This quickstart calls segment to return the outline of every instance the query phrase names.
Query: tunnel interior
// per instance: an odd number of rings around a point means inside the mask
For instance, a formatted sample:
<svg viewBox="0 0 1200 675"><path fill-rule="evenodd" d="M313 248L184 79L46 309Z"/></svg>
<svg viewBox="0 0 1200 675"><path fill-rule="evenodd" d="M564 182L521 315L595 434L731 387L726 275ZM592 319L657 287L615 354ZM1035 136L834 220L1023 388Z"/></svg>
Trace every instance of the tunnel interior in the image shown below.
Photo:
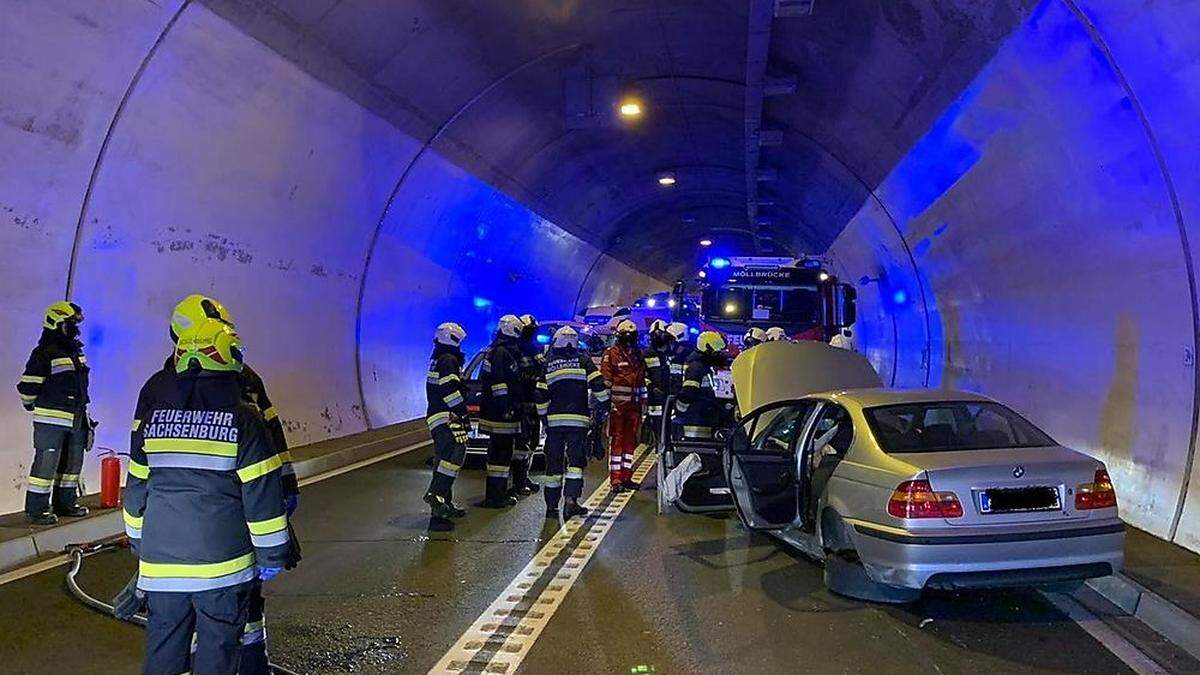
<svg viewBox="0 0 1200 675"><path fill-rule="evenodd" d="M0 372L17 381L46 304L66 296L83 306L100 446L123 449L138 387L167 354L169 308L187 292L209 292L231 306L253 364L271 382L292 443L312 442L420 417L429 338L436 323L456 319L468 329L468 351L484 346L501 314L529 312L548 319L664 289L703 262L697 240L711 236L723 252L822 255L859 291L858 343L889 385L967 389L996 397L1030 418L1060 442L1105 460L1113 475L1128 523L1200 551L1200 485L1194 460L1198 402L1195 224L1199 207L1200 7L1186 0L818 1L791 17L766 0L551 1L187 0L0 0L0 244L5 252ZM30 457L27 419L16 403L0 409L0 511L19 510ZM622 100L639 101L644 114L622 121L613 109ZM92 453L84 477L95 484L98 454Z"/></svg>

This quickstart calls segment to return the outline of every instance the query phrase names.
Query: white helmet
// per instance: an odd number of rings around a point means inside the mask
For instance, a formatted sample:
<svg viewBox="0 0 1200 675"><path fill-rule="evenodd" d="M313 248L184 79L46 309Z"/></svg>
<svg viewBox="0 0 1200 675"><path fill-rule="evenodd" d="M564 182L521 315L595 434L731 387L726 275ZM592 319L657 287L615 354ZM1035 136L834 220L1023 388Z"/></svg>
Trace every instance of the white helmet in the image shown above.
<svg viewBox="0 0 1200 675"><path fill-rule="evenodd" d="M536 327L538 323L535 317L531 314L526 314L520 315L519 319L524 326L532 326Z"/></svg>
<svg viewBox="0 0 1200 675"><path fill-rule="evenodd" d="M649 333L664 332L668 332L668 326L666 322L660 319L655 319L650 325L648 331Z"/></svg>
<svg viewBox="0 0 1200 675"><path fill-rule="evenodd" d="M511 314L506 314L499 319L498 332L502 335L515 338L519 337L524 325L520 318Z"/></svg>
<svg viewBox="0 0 1200 675"><path fill-rule="evenodd" d="M451 322L446 322L441 324L436 328L435 335L435 342L446 345L455 346L461 346L462 341L466 338L466 333L462 326L457 323Z"/></svg>
<svg viewBox="0 0 1200 675"><path fill-rule="evenodd" d="M786 331L781 327L776 326L770 328L765 331L765 340L769 342L780 341L787 341L788 337Z"/></svg>
<svg viewBox="0 0 1200 675"><path fill-rule="evenodd" d="M683 340L687 333L688 329L684 323L680 322L673 322L666 327L666 331L678 341Z"/></svg>
<svg viewBox="0 0 1200 675"><path fill-rule="evenodd" d="M623 319L617 324L615 332L619 335L624 334L637 334L637 326L631 319Z"/></svg>
<svg viewBox="0 0 1200 675"><path fill-rule="evenodd" d="M579 344L579 335L571 326L562 326L553 333L552 344L554 348L577 348Z"/></svg>
<svg viewBox="0 0 1200 675"><path fill-rule="evenodd" d="M743 346L747 347L767 341L767 333L761 327L751 327L745 334L743 337Z"/></svg>

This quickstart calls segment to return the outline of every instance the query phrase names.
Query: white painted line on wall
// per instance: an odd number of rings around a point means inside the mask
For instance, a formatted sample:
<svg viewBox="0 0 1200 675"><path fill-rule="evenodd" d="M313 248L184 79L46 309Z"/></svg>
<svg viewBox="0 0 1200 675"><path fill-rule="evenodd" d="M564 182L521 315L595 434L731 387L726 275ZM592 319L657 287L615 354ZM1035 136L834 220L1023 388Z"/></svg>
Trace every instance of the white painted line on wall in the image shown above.
<svg viewBox="0 0 1200 675"><path fill-rule="evenodd" d="M587 517L566 522L530 561L429 672L433 674L454 673L514 673L575 583L620 514L632 497L632 492L614 493L606 482L591 494L584 504L591 512ZM642 481L656 463L657 455L644 446L640 446L635 460L634 481Z"/></svg>
<svg viewBox="0 0 1200 675"><path fill-rule="evenodd" d="M1072 597L1061 593L1043 592L1042 595L1050 601L1057 609L1065 614L1085 631L1139 675L1166 675L1167 671L1132 643L1118 633Z"/></svg>
<svg viewBox="0 0 1200 675"><path fill-rule="evenodd" d="M384 461L419 448L432 445L432 440L426 440L362 460L354 463L305 478L298 482L300 486L304 486L329 479L376 463ZM364 447L376 442L362 444L345 449L347 450Z"/></svg>

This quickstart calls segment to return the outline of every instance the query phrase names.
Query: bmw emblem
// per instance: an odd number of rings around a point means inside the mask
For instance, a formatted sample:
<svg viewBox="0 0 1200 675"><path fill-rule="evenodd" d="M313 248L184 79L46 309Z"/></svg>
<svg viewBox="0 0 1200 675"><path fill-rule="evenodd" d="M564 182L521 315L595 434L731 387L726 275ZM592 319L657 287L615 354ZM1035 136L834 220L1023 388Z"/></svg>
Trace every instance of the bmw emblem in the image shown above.
<svg viewBox="0 0 1200 675"><path fill-rule="evenodd" d="M1022 478L1025 474L1025 470L1023 466L1018 465L1013 468L1012 475L1016 478Z"/></svg>

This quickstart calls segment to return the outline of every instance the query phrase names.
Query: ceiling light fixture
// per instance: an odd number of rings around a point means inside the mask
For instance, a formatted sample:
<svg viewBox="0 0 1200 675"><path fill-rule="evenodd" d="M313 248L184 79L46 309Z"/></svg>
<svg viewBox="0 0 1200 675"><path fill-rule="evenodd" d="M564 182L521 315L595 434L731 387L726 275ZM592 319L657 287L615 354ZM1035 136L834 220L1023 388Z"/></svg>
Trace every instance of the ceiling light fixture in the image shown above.
<svg viewBox="0 0 1200 675"><path fill-rule="evenodd" d="M619 109L620 115L624 117L636 117L641 115L643 111L640 102L628 100L620 104Z"/></svg>
<svg viewBox="0 0 1200 675"><path fill-rule="evenodd" d="M703 247L707 247L711 246L713 242L712 241L711 239L706 238L699 241L699 245Z"/></svg>
<svg viewBox="0 0 1200 675"><path fill-rule="evenodd" d="M675 185L677 181L675 173L668 171L660 172L657 176L657 181L660 186L666 187L670 187Z"/></svg>

